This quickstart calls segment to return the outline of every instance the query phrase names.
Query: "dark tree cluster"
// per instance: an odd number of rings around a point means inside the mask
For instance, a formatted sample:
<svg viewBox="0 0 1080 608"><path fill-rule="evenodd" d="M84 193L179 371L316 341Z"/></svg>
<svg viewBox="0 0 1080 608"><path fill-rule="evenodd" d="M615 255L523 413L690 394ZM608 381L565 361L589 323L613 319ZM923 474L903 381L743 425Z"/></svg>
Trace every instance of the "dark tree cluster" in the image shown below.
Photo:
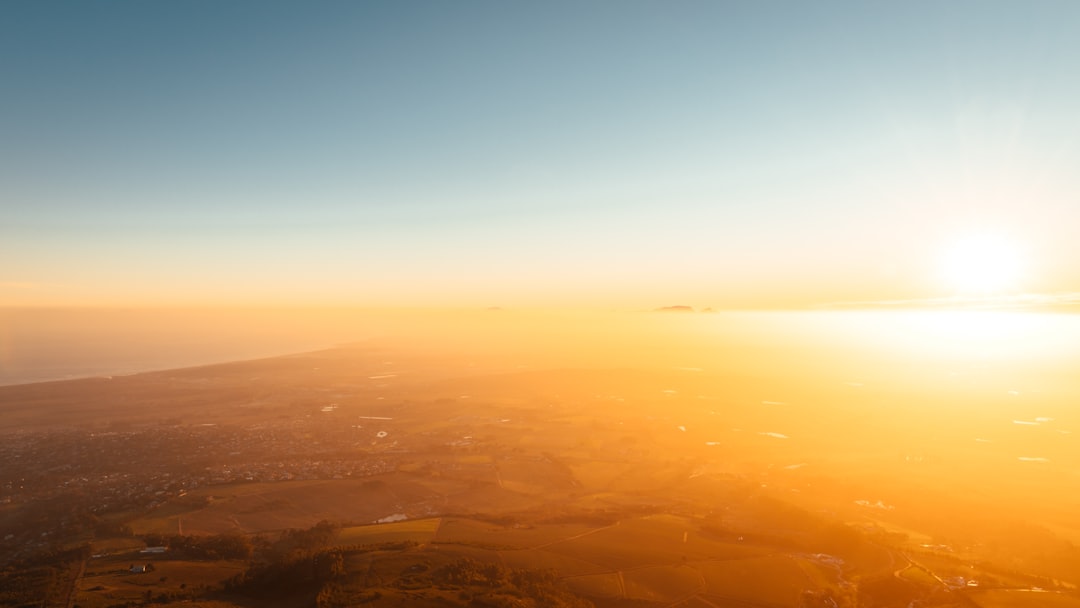
<svg viewBox="0 0 1080 608"><path fill-rule="evenodd" d="M298 551L286 556L281 556L268 562L254 566L225 582L225 590L259 598L271 597L282 594L292 594L317 590L321 585L345 574L344 556L340 550L323 550L314 552L306 551Z"/></svg>
<svg viewBox="0 0 1080 608"><path fill-rule="evenodd" d="M30 557L7 564L0 572L0 606L35 607L59 602L63 600L72 572L72 568L89 557L89 546L82 546L77 548L64 550L44 550Z"/></svg>
<svg viewBox="0 0 1080 608"><path fill-rule="evenodd" d="M579 608L592 607L591 603L575 595L560 585L555 571L508 568L497 563L484 563L468 558L463 558L436 570L431 574L434 583L445 586L461 587L474 590L471 594L466 591L460 598L469 600L467 606L512 607L540 607Z"/></svg>
<svg viewBox="0 0 1080 608"><path fill-rule="evenodd" d="M231 533L209 536L169 535L150 534L143 537L148 546L165 546L172 552L186 557L198 559L248 559L253 555L254 545L251 539L243 535Z"/></svg>

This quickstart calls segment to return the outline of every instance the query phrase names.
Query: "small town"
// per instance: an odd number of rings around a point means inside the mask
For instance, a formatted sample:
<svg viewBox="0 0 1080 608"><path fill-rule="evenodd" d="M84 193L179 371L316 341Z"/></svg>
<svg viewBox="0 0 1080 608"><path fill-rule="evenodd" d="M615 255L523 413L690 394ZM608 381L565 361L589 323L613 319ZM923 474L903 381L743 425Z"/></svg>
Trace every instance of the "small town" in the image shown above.
<svg viewBox="0 0 1080 608"><path fill-rule="evenodd" d="M49 544L52 537L71 537L110 513L150 510L193 489L218 484L364 477L394 471L394 442L374 443L369 439L357 440L358 429L340 430L335 424L299 422L273 426L262 424L244 428L212 424L184 427L156 426L136 430L97 432L63 431L9 433L0 447L0 505L34 505L26 511L38 514L37 520L0 530L0 555L11 558ZM311 440L312 433L318 433L318 440Z"/></svg>

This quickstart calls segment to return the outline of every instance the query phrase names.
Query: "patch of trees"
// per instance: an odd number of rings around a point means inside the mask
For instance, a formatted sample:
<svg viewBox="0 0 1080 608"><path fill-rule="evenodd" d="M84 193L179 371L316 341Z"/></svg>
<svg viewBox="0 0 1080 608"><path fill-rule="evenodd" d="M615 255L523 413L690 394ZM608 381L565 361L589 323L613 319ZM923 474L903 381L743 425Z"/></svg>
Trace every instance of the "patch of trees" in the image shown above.
<svg viewBox="0 0 1080 608"><path fill-rule="evenodd" d="M212 536L172 535L149 534L142 537L148 546L166 546L171 551L187 557L198 559L248 559L253 555L254 545L251 539L243 535L232 533L226 533Z"/></svg>
<svg viewBox="0 0 1080 608"><path fill-rule="evenodd" d="M90 551L89 546L83 546L65 550L53 549L42 551L30 557L7 564L0 572L0 606L32 607L62 603L75 568L89 557Z"/></svg>
<svg viewBox="0 0 1080 608"><path fill-rule="evenodd" d="M359 604L364 604L379 601L383 596L382 592L377 590L369 590L357 592L338 584L332 583L323 587L316 596L315 603L316 608L342 608Z"/></svg>
<svg viewBox="0 0 1080 608"><path fill-rule="evenodd" d="M469 558L462 558L430 570L427 561L419 561L406 568L395 579L383 581L376 586L360 583L360 578L346 576L327 583L315 596L315 608L343 608L389 599L391 604L396 596L406 603L421 601L426 605L465 606L480 608L592 608L592 603L572 593L560 584L553 570L510 569L497 563L482 562Z"/></svg>
<svg viewBox="0 0 1080 608"><path fill-rule="evenodd" d="M233 577L226 581L224 590L254 597L263 598L316 590L324 584L346 573L343 553L337 549L312 552L298 551L286 556L280 556L270 562L254 565L244 572Z"/></svg>
<svg viewBox="0 0 1080 608"><path fill-rule="evenodd" d="M64 573L64 569L47 566L40 566L0 573L0 605L6 606L25 607L38 606L42 605L42 598L50 596L55 588L59 585Z"/></svg>
<svg viewBox="0 0 1080 608"><path fill-rule="evenodd" d="M291 529L283 531L276 542L261 547L259 561L251 565L246 571L231 578L225 584L225 591L261 598L303 592L317 592L325 583L345 574L344 554L351 551L339 547L327 548L338 534L339 526L324 520L307 529Z"/></svg>
<svg viewBox="0 0 1080 608"><path fill-rule="evenodd" d="M331 544L338 532L339 526L324 520L307 529L291 529L283 531L279 539L275 544L273 549L276 553L283 554L295 551L313 551L324 548Z"/></svg>
<svg viewBox="0 0 1080 608"><path fill-rule="evenodd" d="M385 600L385 595L407 594L403 597L422 597L436 589L458 594L451 605L499 608L591 608L592 604L572 593L561 584L553 570L510 569L497 563L480 562L470 558L463 558L437 568L430 567L427 562L418 560L398 574L372 585L371 579L347 571L346 558L362 553L407 551L418 546L414 541L347 547L328 547L336 535L338 528L324 521L309 529L285 531L276 542L260 550L255 562L246 571L227 580L224 585L224 592L256 599L279 598L283 596L304 597L318 608L341 608Z"/></svg>
<svg viewBox="0 0 1080 608"><path fill-rule="evenodd" d="M591 607L592 603L575 595L560 584L554 570L511 569L497 563L485 563L469 558L463 558L436 570L432 574L432 581L438 585L465 588L472 591L459 594L459 598L469 600L467 605L473 606L529 608L534 607L570 608L582 608Z"/></svg>
<svg viewBox="0 0 1080 608"><path fill-rule="evenodd" d="M255 597L271 597L276 595L319 591L328 583L334 581L346 574L345 555L378 551L402 551L415 548L417 543L410 541L396 542L313 550L303 549L293 549L286 551L286 547L275 546L264 556L267 560L252 565L244 572L233 577L225 582L225 591Z"/></svg>
<svg viewBox="0 0 1080 608"><path fill-rule="evenodd" d="M158 591L156 594L153 590L147 589L143 594L141 605L152 604L165 604L177 602L189 601L198 595L198 594L181 590L182 591ZM132 606L130 602L122 606ZM119 608L114 605L109 608Z"/></svg>

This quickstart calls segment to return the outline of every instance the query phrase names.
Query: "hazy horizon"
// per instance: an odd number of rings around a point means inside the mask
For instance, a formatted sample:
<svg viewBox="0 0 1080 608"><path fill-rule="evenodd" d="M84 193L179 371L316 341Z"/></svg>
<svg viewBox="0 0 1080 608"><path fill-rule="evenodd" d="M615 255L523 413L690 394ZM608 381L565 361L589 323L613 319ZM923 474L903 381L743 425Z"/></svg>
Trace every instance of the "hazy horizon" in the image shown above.
<svg viewBox="0 0 1080 608"><path fill-rule="evenodd" d="M654 367L658 357L673 356L672 365L697 366L696 357L714 358L716 354L742 348L762 357L762 352L785 353L772 364L750 363L750 358L724 360L731 371L764 370L771 366L796 365L809 370L816 366L794 361L792 353L823 348L822 359L851 360L853 350L881 358L935 365L949 360L1057 368L1080 354L1071 341L1080 325L1080 314L1006 309L855 309L739 311L670 306L646 310L476 309L237 308L81 309L0 309L0 384L58 380L90 376L124 374L269 357L327 349L350 344L407 352L420 348L436 352L528 354L536 366L601 368Z"/></svg>

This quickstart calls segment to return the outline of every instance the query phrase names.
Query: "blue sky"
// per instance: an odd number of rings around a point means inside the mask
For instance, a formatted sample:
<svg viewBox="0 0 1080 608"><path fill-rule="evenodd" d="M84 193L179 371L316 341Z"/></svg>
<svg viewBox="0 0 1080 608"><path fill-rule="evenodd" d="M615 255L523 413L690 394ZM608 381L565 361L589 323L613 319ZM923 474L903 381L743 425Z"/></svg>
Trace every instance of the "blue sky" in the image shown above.
<svg viewBox="0 0 1080 608"><path fill-rule="evenodd" d="M1070 226L1078 225L1077 140L1080 135L1079 5L1073 2L778 3L654 2L519 3L11 2L0 5L0 298L15 304L297 302L368 304L477 304L584 303L617 306L680 301L719 306L811 305L827 301L947 296L933 276L935 251L968 230L1006 232L1036 261L1025 289L1068 292L1079 277Z"/></svg>

